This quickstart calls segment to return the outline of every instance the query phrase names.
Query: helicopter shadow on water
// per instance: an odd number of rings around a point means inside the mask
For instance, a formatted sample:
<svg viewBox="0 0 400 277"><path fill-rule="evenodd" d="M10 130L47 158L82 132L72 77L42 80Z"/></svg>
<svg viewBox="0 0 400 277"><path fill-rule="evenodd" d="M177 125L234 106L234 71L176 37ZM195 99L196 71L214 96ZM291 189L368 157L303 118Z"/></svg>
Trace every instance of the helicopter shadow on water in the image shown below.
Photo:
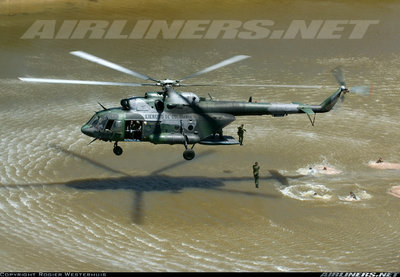
<svg viewBox="0 0 400 277"><path fill-rule="evenodd" d="M235 189L224 188L226 182L245 181L254 182L253 176L235 177L219 177L187 176L178 177L176 176L169 176L161 173L188 162L183 160L166 166L150 173L148 176L138 176L130 175L122 171L115 169L79 154L73 152L58 145L50 144L50 147L69 156L72 156L108 172L121 175L121 177L117 177L96 179L97 178L75 180L64 183L65 186L80 190L130 190L134 192L132 216L133 223L142 225L143 221L144 206L143 195L146 192L156 191L163 192L178 193L185 189L195 188L212 190L221 192L254 197L262 197L270 199L279 198L280 195L261 192L242 191ZM270 176L260 177L260 180L273 180L277 181L283 186L289 186L288 178L300 178L305 175L289 176L285 176L274 170L269 170ZM57 185L49 182L48 184L39 184L9 185L6 187L17 187L39 185ZM198 155L198 159L204 157L213 153L213 151L207 151Z"/></svg>

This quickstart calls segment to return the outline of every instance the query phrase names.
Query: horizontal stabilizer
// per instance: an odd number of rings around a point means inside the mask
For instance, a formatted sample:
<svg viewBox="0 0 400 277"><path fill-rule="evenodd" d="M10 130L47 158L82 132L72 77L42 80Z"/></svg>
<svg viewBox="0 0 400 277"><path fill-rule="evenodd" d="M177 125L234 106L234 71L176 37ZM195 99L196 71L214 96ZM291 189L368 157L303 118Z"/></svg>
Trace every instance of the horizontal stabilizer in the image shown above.
<svg viewBox="0 0 400 277"><path fill-rule="evenodd" d="M299 109L308 115L313 115L314 113L314 111L310 108L302 107L304 108L301 108Z"/></svg>

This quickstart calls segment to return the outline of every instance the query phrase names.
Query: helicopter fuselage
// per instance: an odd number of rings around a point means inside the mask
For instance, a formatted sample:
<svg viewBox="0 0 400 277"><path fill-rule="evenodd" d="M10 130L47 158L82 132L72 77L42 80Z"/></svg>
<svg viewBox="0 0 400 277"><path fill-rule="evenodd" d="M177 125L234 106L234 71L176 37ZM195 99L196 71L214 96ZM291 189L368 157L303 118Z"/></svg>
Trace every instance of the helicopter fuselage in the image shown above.
<svg viewBox="0 0 400 277"><path fill-rule="evenodd" d="M121 100L122 106L98 111L81 129L84 134L105 141L147 141L157 144L194 144L199 142L203 139L220 130L235 120L235 116L231 114L222 112L207 112L199 113L195 104L168 104L167 100L161 111L158 105L159 97L144 96L146 97L135 97Z"/></svg>
<svg viewBox="0 0 400 277"><path fill-rule="evenodd" d="M81 129L84 134L105 141L147 141L157 144L184 144L184 145L200 143L205 139L217 133L222 133L222 129L234 121L236 116L263 115L270 115L278 117L296 113L304 113L308 115L318 113L328 112L337 101L342 91L340 89L319 105L307 105L299 103L265 103L234 101L218 101L201 98L192 93L179 93L186 101L169 103L168 100L163 99L162 93L148 93L143 97L134 97L121 100L121 107L106 109L97 112Z"/></svg>

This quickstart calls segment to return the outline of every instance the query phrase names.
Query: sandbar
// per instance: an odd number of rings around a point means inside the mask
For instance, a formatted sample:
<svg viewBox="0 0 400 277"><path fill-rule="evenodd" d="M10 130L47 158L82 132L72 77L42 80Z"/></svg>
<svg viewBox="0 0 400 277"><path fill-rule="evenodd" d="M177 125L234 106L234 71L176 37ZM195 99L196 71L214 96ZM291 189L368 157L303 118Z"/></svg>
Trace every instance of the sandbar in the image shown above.
<svg viewBox="0 0 400 277"><path fill-rule="evenodd" d="M394 186L390 189L389 193L394 196L400 198L400 186Z"/></svg>
<svg viewBox="0 0 400 277"><path fill-rule="evenodd" d="M380 169L400 169L400 165L399 163L395 163L383 162L382 163L370 162L368 165L373 168Z"/></svg>
<svg viewBox="0 0 400 277"><path fill-rule="evenodd" d="M324 166L320 165L316 167L318 173L320 174L324 174L331 175L340 174L341 172L341 171L336 169L332 167Z"/></svg>

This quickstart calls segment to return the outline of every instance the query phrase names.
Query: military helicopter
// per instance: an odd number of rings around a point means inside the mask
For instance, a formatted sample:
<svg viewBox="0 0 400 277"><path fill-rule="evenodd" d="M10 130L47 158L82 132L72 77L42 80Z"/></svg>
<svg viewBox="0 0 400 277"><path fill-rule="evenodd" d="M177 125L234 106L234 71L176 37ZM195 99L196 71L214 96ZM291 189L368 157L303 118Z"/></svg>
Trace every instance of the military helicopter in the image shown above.
<svg viewBox="0 0 400 277"><path fill-rule="evenodd" d="M340 67L334 69L333 74L336 78L340 86L335 92L319 105L309 105L295 102L291 103L263 103L253 102L251 96L248 102L230 101L218 101L198 96L191 92L179 92L174 89L178 87L201 86L216 86L212 84L183 84L182 82L236 62L249 58L247 55L236 55L179 80L165 79L161 80L141 74L119 65L82 51L74 51L70 54L146 81L152 81L152 83L130 83L78 80L31 78L18 78L23 81L39 83L78 84L108 86L159 86L161 90L154 92L146 92L143 97L132 97L120 100L121 107L107 108L100 104L102 110L96 112L92 117L81 129L84 134L94 138L89 144L97 140L114 142L113 151L115 155L121 155L123 151L117 142L150 142L154 144L182 144L185 148L183 155L184 159L191 160L196 156L193 148L197 143L208 145L227 145L240 144L237 140L230 136L224 136L222 129L235 120L235 116L264 115L271 115L275 117L281 117L291 114L306 114L313 126L315 121L315 114L329 112L339 99L343 100L344 95L349 92L368 94L369 87L363 86L348 89L345 84L342 71ZM227 84L222 86L283 87L322 88L321 86L273 85L261 85Z"/></svg>

